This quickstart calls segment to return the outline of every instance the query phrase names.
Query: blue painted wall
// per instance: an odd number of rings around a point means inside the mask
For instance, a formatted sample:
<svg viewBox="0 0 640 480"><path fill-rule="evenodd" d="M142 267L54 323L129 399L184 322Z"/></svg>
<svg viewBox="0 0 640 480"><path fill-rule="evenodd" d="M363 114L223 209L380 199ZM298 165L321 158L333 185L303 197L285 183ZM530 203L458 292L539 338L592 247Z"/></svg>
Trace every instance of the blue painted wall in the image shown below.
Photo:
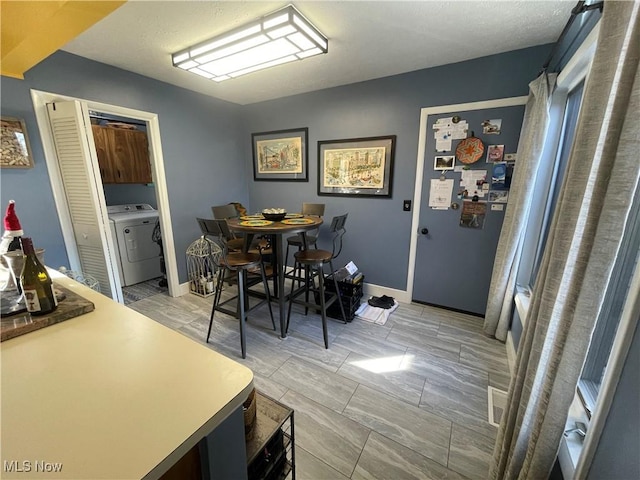
<svg viewBox="0 0 640 480"><path fill-rule="evenodd" d="M367 274L367 281L394 288L406 288L411 214L401 211L402 199L413 199L420 108L527 94L527 84L534 78L549 52L551 46L542 46L470 61L243 107L221 101L63 52L58 52L27 72L23 81L1 76L1 114L25 119L35 162L34 169L0 171L0 204L3 213L9 199L15 199L22 226L46 252L47 263L53 266L68 264L29 91L32 88L157 113L159 117L180 279L185 282L184 252L189 243L200 234L194 217L210 215L210 206L237 200L254 210L276 204L295 210L305 201L324 201L327 205L327 216L349 211L348 242L340 260L355 259ZM393 134L398 135L392 199L350 199L316 196L317 164L316 141ZM309 127L310 183L252 182L250 132L301 127ZM619 436L621 424L638 424L638 376L638 335L637 331L612 410L595 459L591 477L596 478L614 464L638 477L637 457L626 455L627 450L637 451L637 431L628 430L634 444Z"/></svg>
<svg viewBox="0 0 640 480"><path fill-rule="evenodd" d="M9 199L16 199L18 214L25 232L33 237L36 245L46 249L45 260L51 266L69 265L58 220L29 90L35 89L151 112L158 114L175 242L175 248L181 282L186 281L185 252L189 244L201 234L194 217L210 215L210 206L234 200L248 203L248 190L246 164L243 153L244 139L239 121L240 106L232 104L60 51L51 56L27 72L24 80L1 77L2 115L16 116L25 119L35 162L34 168L29 170L2 169L0 203L3 214Z"/></svg>
<svg viewBox="0 0 640 480"><path fill-rule="evenodd" d="M411 213L401 211L402 199L413 199L420 107L431 106L524 95L551 46L541 46L489 57L242 107L63 52L57 52L27 72L23 81L2 77L2 113L26 119L36 166L30 170L2 170L1 208L15 198L23 227L47 252L46 261L53 266L68 264L29 92L30 88L157 113L159 118L178 263L181 283L187 279L183 252L200 233L194 217L209 217L211 205L240 201L253 211L273 204L297 211L303 201L322 201L327 204L327 217L349 211L348 242L339 262L353 259L367 275L367 281L391 288L406 289ZM389 135L398 135L394 174L393 199L375 199L320 197L316 196L317 140ZM309 183L253 182L250 133L299 127L309 126Z"/></svg>
<svg viewBox="0 0 640 480"><path fill-rule="evenodd" d="M401 290L406 290L412 212L402 212L403 199L413 199L421 108L517 96L528 95L528 83L535 78L551 49L549 45L521 50L370 81L246 106L243 110L245 156L248 160L247 169L251 168L251 133L305 127L309 127L309 183L251 181L250 190L251 206L254 210L271 206L279 206L298 212L303 201L326 203L326 219L349 211L344 249L338 261L341 265L352 259L365 274L366 282ZM330 197L317 195L317 141L379 136L397 134L392 199Z"/></svg>

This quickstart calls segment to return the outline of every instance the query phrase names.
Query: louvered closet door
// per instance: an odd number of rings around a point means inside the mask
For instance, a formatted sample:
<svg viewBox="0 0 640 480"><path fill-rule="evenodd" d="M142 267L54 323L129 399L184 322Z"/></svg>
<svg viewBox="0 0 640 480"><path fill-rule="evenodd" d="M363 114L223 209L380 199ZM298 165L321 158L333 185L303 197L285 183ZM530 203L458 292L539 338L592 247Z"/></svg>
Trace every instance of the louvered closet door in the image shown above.
<svg viewBox="0 0 640 480"><path fill-rule="evenodd" d="M99 281L101 293L122 302L121 286L118 275L110 261L109 250L111 244L108 219L97 166L92 160L91 149L95 150L93 139L89 137L91 130L86 127L90 123L87 112L83 112L80 102L57 102L47 105L50 123L55 145L57 157L72 223L81 265L82 271L95 277Z"/></svg>

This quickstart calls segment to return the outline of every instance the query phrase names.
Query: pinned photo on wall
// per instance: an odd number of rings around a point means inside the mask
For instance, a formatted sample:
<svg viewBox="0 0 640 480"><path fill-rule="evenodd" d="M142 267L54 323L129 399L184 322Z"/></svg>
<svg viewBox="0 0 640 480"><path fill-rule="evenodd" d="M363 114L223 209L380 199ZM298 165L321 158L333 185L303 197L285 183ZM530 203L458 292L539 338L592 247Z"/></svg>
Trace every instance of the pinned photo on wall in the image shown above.
<svg viewBox="0 0 640 480"><path fill-rule="evenodd" d="M504 145L489 145L487 148L487 157L486 162L489 163L500 162L503 160L504 150Z"/></svg>
<svg viewBox="0 0 640 480"><path fill-rule="evenodd" d="M434 162L434 170L454 170L455 156L436 156Z"/></svg>
<svg viewBox="0 0 640 480"><path fill-rule="evenodd" d="M490 202L503 203L507 203L508 199L509 191L507 190L490 190L488 196L488 201Z"/></svg>
<svg viewBox="0 0 640 480"><path fill-rule="evenodd" d="M491 190L506 190L505 186L507 170L507 164L504 162L493 163L492 171Z"/></svg>
<svg viewBox="0 0 640 480"><path fill-rule="evenodd" d="M483 229L486 213L486 202L478 201L471 201L465 200L463 203L460 220L460 226L466 228L479 229Z"/></svg>
<svg viewBox="0 0 640 480"><path fill-rule="evenodd" d="M488 120L484 120L481 124L483 128L483 134L490 134L497 135L501 133L501 127L502 119L492 119Z"/></svg>
<svg viewBox="0 0 640 480"><path fill-rule="evenodd" d="M511 162L515 162L517 159L517 154L515 153L505 153L504 156L504 161Z"/></svg>

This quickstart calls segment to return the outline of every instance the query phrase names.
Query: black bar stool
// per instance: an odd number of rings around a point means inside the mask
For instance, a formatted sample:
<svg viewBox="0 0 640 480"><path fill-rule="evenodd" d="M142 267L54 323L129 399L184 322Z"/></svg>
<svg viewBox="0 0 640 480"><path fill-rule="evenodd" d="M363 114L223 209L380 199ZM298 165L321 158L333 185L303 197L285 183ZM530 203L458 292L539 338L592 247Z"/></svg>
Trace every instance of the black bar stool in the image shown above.
<svg viewBox="0 0 640 480"><path fill-rule="evenodd" d="M293 303L305 305L305 316L310 308L319 310L321 315L325 348L329 348L326 314L329 306L335 302L339 302L343 323L347 322L338 284L334 274L335 270L331 261L340 254L342 247L342 238L346 231L344 227L348 214L333 217L330 230L333 235L333 247L331 252L320 249L304 249L293 254L295 260L288 312L286 326L287 332ZM329 276L335 284L335 292L326 298L325 282ZM304 266L303 286L295 289L296 279L302 277L302 270ZM326 278L323 267L328 264L330 272ZM309 297L312 292L315 301L311 302ZM303 294L305 295L304 300L296 298ZM315 284L316 276L318 280L318 288Z"/></svg>
<svg viewBox="0 0 640 480"><path fill-rule="evenodd" d="M288 263L289 247L295 247L299 251L303 249L305 243L306 241L307 248L312 246L316 248L317 237L319 232L319 228L308 232L303 232L286 238L287 244L284 262L285 268ZM325 210L325 204L322 204L303 202L301 214L306 215L323 217Z"/></svg>
<svg viewBox="0 0 640 480"><path fill-rule="evenodd" d="M211 236L222 249L221 255L215 256L214 261L217 267L218 273L206 342L209 342L215 311L219 311L238 318L240 326L241 346L242 358L246 358L246 344L245 323L248 313L266 302L268 306L273 329L276 330L270 299L270 295L261 255L257 253L229 252L224 231L229 229L225 219L219 220L196 218L204 235ZM258 270L265 290L264 299L253 307L249 307L248 295L263 297L259 292L253 292L248 288L257 283L248 281L248 272ZM227 275L233 275L234 272L238 290L236 296L221 302L222 287ZM237 298L237 307L235 311L228 309L224 305Z"/></svg>
<svg viewBox="0 0 640 480"><path fill-rule="evenodd" d="M212 206L211 208L214 219L226 219L239 217L235 206L232 204L225 204L227 205ZM229 251L241 251L244 245L244 238L236 236L227 227L223 230Z"/></svg>

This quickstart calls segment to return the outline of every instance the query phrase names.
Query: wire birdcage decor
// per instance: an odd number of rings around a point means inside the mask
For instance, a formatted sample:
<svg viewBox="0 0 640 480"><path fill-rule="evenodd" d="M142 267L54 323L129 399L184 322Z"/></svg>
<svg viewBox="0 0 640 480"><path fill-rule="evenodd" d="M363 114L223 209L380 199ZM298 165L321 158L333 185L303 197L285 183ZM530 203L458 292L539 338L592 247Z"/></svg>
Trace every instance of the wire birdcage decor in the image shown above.
<svg viewBox="0 0 640 480"><path fill-rule="evenodd" d="M198 240L194 241L188 248L186 253L187 261L187 271L189 280L190 292L199 296L206 297L214 294L215 290L215 275L218 263L222 254L222 248L216 243L202 235Z"/></svg>
<svg viewBox="0 0 640 480"><path fill-rule="evenodd" d="M97 292L101 292L99 282L94 276L78 271L68 270L64 267L60 267L59 271L64 274L68 277L79 282L80 283L87 286Z"/></svg>

